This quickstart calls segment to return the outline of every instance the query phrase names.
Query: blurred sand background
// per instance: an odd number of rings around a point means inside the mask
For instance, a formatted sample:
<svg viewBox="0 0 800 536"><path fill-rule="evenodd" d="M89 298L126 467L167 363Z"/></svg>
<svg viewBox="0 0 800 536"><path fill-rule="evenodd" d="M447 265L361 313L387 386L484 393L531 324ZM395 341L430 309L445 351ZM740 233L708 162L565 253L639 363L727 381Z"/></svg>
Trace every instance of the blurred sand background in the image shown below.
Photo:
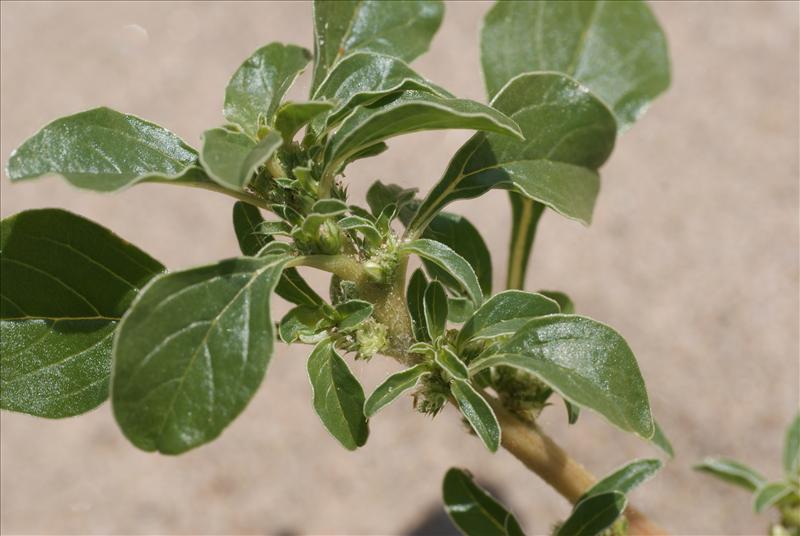
<svg viewBox="0 0 800 536"><path fill-rule="evenodd" d="M779 477L783 430L798 406L798 3L676 2L653 5L671 42L673 87L619 143L603 174L603 189L591 229L548 213L541 225L527 288L558 288L572 295L580 311L615 326L631 343L647 380L655 413L676 447L677 456L657 478L635 492L633 501L674 534L764 534L771 516L752 514L748 494L692 472L691 465L707 454L724 454L747 461L771 477ZM177 458L144 453L129 445L115 426L108 405L74 420L50 421L2 413L0 530L6 534L403 534L440 503L440 481L448 466L465 466L501 493L532 534L542 534L570 508L507 452L489 455L448 410L434 422L411 411L410 402L395 403L372 421L370 442L356 454L345 451L324 431L312 409L304 362L307 348L279 346L262 388L241 417L215 442ZM204 129L220 124L223 89L231 73L254 49L273 40L313 46L309 3L2 2L1 158L5 162L13 148L51 119L102 104L156 121L195 145ZM58 178L13 185L2 177L2 217L33 207L62 206L102 223L177 270L239 253L230 224L231 199L206 192L152 184L106 196L74 190ZM488 3L452 2L430 52L415 63L418 71L462 96L484 100L478 57L478 28ZM388 153L350 168L351 199L360 200L374 178L430 188L469 132L423 133L394 140ZM630 458L657 455L655 450L587 413L570 429L560 403L542 414L545 428L591 470L602 475ZM491 245L498 289L504 276L509 212L504 192L494 192L477 201L462 202L452 207L469 215ZM354 366L368 392L396 366L381 358ZM309 83L305 77L293 95L302 99Z"/></svg>

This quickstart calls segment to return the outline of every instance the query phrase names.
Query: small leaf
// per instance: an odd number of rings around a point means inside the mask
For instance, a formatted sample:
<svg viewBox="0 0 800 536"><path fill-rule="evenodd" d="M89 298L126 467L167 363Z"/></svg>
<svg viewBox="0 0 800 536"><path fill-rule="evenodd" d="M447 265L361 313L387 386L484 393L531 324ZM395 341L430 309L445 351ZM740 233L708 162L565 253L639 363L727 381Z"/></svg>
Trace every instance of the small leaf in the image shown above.
<svg viewBox="0 0 800 536"><path fill-rule="evenodd" d="M531 372L572 403L596 411L622 430L632 432L646 439L652 438L655 430L645 386L635 358L624 339L612 329L589 318L572 315L550 315L532 319L498 349L498 353L473 361L470 366L470 373L474 374L491 366L510 366Z"/></svg>
<svg viewBox="0 0 800 536"><path fill-rule="evenodd" d="M100 225L61 209L40 209L21 212L0 221L0 380L0 408L43 417L58 418L73 416L93 409L108 398L112 338L118 322L142 287L165 268L160 263Z"/></svg>
<svg viewBox="0 0 800 536"><path fill-rule="evenodd" d="M487 492L476 484L469 473L460 469L452 468L446 473L443 483L443 499L446 513L461 532L467 536L522 536L523 534L518 522L511 512L498 502Z"/></svg>
<svg viewBox="0 0 800 536"><path fill-rule="evenodd" d="M305 305L301 305L291 309L280 321L278 332L281 339L285 343L290 344L298 340L307 340L312 338L320 331L320 325L325 323L326 319L319 307Z"/></svg>
<svg viewBox="0 0 800 536"><path fill-rule="evenodd" d="M105 107L101 107L58 119L48 124L14 151L9 158L6 172L11 181L31 179L51 174L61 175L76 187L104 192L115 191L142 181L160 182L178 179L193 169L197 162L197 153L170 131L135 116L123 114Z"/></svg>
<svg viewBox="0 0 800 536"><path fill-rule="evenodd" d="M365 51L385 54L407 61L411 61L426 51L443 18L444 7L441 1L418 0L398 2L388 2L376 0L331 2L316 0L314 6L315 65L312 86L312 92L320 85L329 71L338 61L356 51Z"/></svg>
<svg viewBox="0 0 800 536"><path fill-rule="evenodd" d="M136 299L120 324L114 342L114 366L112 384L112 398L114 415L126 437L136 446L147 451L157 450L166 454L179 454L216 438L245 407L263 379L274 345L274 331L269 306L271 295L290 256L232 259L216 264L163 275L151 281Z"/></svg>
<svg viewBox="0 0 800 536"><path fill-rule="evenodd" d="M407 303L414 330L416 341L429 341L424 310L424 295L428 284L425 276L421 269L417 269L412 275L409 281L407 289Z"/></svg>
<svg viewBox="0 0 800 536"><path fill-rule="evenodd" d="M312 207L311 212L316 214L320 214L326 216L334 216L343 214L347 212L348 208L347 204L345 202L338 199L330 198L317 200Z"/></svg>
<svg viewBox="0 0 800 536"><path fill-rule="evenodd" d="M259 116L263 117L267 124L272 124L273 116L278 108L283 97L299 74L304 70L311 57L310 52L302 47L277 43L271 43L255 51L237 70L229 82L225 92L224 115L229 121L238 125L251 137L255 137L260 127Z"/></svg>
<svg viewBox="0 0 800 536"><path fill-rule="evenodd" d="M289 102L284 104L278 109L275 121L275 127L281 134L285 145L290 144L299 130L319 116L330 110L333 106L332 102L316 100L312 101L299 103Z"/></svg>
<svg viewBox="0 0 800 536"><path fill-rule="evenodd" d="M451 383L451 392L455 398L461 412L487 448L492 452L496 452L500 444L501 429L493 410L488 403L468 382L454 379Z"/></svg>
<svg viewBox="0 0 800 536"><path fill-rule="evenodd" d="M474 307L472 303L469 299L462 297L456 297L454 298L448 297L448 321L459 323L462 323L469 319L474 312Z"/></svg>
<svg viewBox="0 0 800 536"><path fill-rule="evenodd" d="M469 372L466 364L448 347L444 347L435 354L435 362L453 378L459 380L465 381L469 379Z"/></svg>
<svg viewBox="0 0 800 536"><path fill-rule="evenodd" d="M338 324L339 330L345 330L354 328L369 318L373 311L373 304L362 300L349 300L336 306L336 312L340 317Z"/></svg>
<svg viewBox="0 0 800 536"><path fill-rule="evenodd" d="M458 337L458 343L459 347L481 332L496 325L512 320L518 319L523 322L516 324L509 333L515 332L531 318L560 313L558 304L552 300L540 294L516 290L507 290L493 296L482 305L463 326Z"/></svg>
<svg viewBox="0 0 800 536"><path fill-rule="evenodd" d="M483 302L483 296L479 281L472 268L466 260L444 244L428 239L419 239L403 244L399 249L401 254L413 253L436 264L454 278L461 286L473 303L478 306Z"/></svg>
<svg viewBox="0 0 800 536"><path fill-rule="evenodd" d="M612 525L623 512L627 504L627 500L624 494L617 491L611 491L591 496L579 502L573 510L570 516L561 526L554 536L596 536Z"/></svg>
<svg viewBox="0 0 800 536"><path fill-rule="evenodd" d="M659 448L671 458L675 457L674 450L671 444L657 421L654 421L655 427L655 434L651 440L653 444Z"/></svg>
<svg viewBox="0 0 800 536"><path fill-rule="evenodd" d="M723 458L715 458L709 457L693 467L696 470L707 473L725 481L732 483L750 491L755 491L766 483L766 479L761 475L751 468L734 460Z"/></svg>
<svg viewBox="0 0 800 536"><path fill-rule="evenodd" d="M621 467L595 484L587 491L586 491L578 502L589 497L612 491L616 491L626 495L641 484L654 476L656 472L660 470L663 465L661 461L656 459L645 459L641 460L636 460Z"/></svg>
<svg viewBox="0 0 800 536"><path fill-rule="evenodd" d="M780 501L793 493L793 489L791 485L785 482L773 482L764 485L758 489L754 498L754 510L759 513L768 508L775 505Z"/></svg>
<svg viewBox="0 0 800 536"><path fill-rule="evenodd" d="M787 430L786 435L783 454L783 466L785 473L788 477L800 477L800 413L794 419Z"/></svg>
<svg viewBox="0 0 800 536"><path fill-rule="evenodd" d="M383 382L379 385L366 401L364 407L364 415L369 418L376 414L379 410L386 406L398 398L402 394L415 386L418 382L419 378L431 373L425 364L418 364L417 365L391 375Z"/></svg>
<svg viewBox="0 0 800 536"><path fill-rule="evenodd" d="M573 302L569 296L562 292L558 291L540 290L538 293L547 297L557 302L560 308L561 314L575 314L576 310Z"/></svg>
<svg viewBox="0 0 800 536"><path fill-rule="evenodd" d="M338 221L337 223L342 230L361 232L369 243L376 245L379 245L382 239L381 235L374 223L364 217L356 216L348 216Z"/></svg>
<svg viewBox="0 0 800 536"><path fill-rule="evenodd" d="M441 284L437 281L433 281L428 284L424 294L423 305L426 329L430 339L434 340L443 335L446 327L448 306L446 294Z"/></svg>
<svg viewBox="0 0 800 536"><path fill-rule="evenodd" d="M580 411L579 407L569 402L568 400L564 399L564 402L566 407L568 418L568 422L571 426L576 423L579 417Z"/></svg>
<svg viewBox="0 0 800 536"><path fill-rule="evenodd" d="M395 184L385 184L380 181L375 181L370 187L367 192L366 197L367 202L373 215L377 216L381 214L387 206L394 204L402 214L403 207L414 200L417 191L416 187L407 189Z"/></svg>
<svg viewBox="0 0 800 536"><path fill-rule="evenodd" d="M272 131L263 139L257 143L244 133L231 131L223 128L215 128L205 132L203 136L203 143L200 156L201 163L211 179L221 185L233 190L241 191L248 185L258 168L265 164L275 153L282 143L281 137L279 133Z"/></svg>
<svg viewBox="0 0 800 536"><path fill-rule="evenodd" d="M529 198L521 194L510 190L509 194L512 210L511 237L509 248L509 256L507 272L507 288L514 289L523 289L525 285L525 278L539 221L546 208L544 204Z"/></svg>
<svg viewBox="0 0 800 536"><path fill-rule="evenodd" d="M365 400L363 389L344 361L335 350L331 341L327 339L317 344L308 360L308 372L312 387L314 408L328 431L348 450L353 450L365 444L368 436L368 425L363 412Z"/></svg>

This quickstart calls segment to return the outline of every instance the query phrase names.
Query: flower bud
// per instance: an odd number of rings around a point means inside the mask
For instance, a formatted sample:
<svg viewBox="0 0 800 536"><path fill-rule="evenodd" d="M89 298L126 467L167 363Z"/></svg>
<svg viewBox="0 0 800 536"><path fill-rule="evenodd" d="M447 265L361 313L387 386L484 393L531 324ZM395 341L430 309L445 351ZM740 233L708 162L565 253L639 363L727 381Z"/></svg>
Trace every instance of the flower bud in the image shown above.
<svg viewBox="0 0 800 536"><path fill-rule="evenodd" d="M338 254L341 248L341 232L337 224L331 220L326 220L318 227L317 245L320 251L325 254L331 255Z"/></svg>

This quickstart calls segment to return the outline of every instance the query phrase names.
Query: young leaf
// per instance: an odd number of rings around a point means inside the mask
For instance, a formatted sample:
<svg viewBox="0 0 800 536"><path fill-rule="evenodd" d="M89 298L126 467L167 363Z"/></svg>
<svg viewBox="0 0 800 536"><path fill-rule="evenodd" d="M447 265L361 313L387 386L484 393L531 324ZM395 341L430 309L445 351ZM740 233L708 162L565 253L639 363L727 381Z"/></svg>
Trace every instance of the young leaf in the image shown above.
<svg viewBox="0 0 800 536"><path fill-rule="evenodd" d="M530 319L541 316L556 314L560 312L558 304L549 298L539 294L516 290L508 290L494 295L483 304L462 327L458 337L458 345L462 346L471 338L490 327L515 319L521 319L524 325ZM522 327L518 324L515 328Z"/></svg>
<svg viewBox="0 0 800 536"><path fill-rule="evenodd" d="M335 350L331 341L327 339L317 344L308 360L308 371L313 393L313 406L328 431L348 450L353 450L365 444L368 436L368 425L363 412L365 400L363 389L344 361Z"/></svg>
<svg viewBox="0 0 800 536"><path fill-rule="evenodd" d="M412 236L417 236L441 208L454 200L477 197L492 188L511 189L543 204L570 218L586 224L590 222L595 199L599 188L599 179L595 170L605 162L613 148L616 135L616 123L610 110L576 81L558 73L527 73L517 77L508 83L492 102L492 106L512 119L520 126L526 141L519 141L509 137L486 133L475 134L453 157L444 175L423 202L409 227Z"/></svg>
<svg viewBox="0 0 800 536"><path fill-rule="evenodd" d="M501 434L501 429L493 410L486 400L466 381L455 379L451 383L451 392L457 403L461 412L487 448L492 452L496 452L500 444Z"/></svg>
<svg viewBox="0 0 800 536"><path fill-rule="evenodd" d="M268 124L272 124L273 116L280 104L281 100L296 78L304 69L311 58L310 52L302 47L277 43L271 43L255 51L237 70L229 82L225 92L224 113L227 120L238 125L250 136L255 138L259 128L259 115Z"/></svg>
<svg viewBox="0 0 800 536"><path fill-rule="evenodd" d="M442 335L445 331L448 313L447 296L441 284L437 281L431 281L427 286L424 295L423 306L426 328L430 339L434 340Z"/></svg>
<svg viewBox="0 0 800 536"><path fill-rule="evenodd" d="M419 378L430 373L428 367L423 364L418 364L409 368L391 375L383 382L379 385L366 401L364 405L364 415L369 418L376 414L378 411L392 402L402 394L415 386L418 382Z"/></svg>
<svg viewBox="0 0 800 536"><path fill-rule="evenodd" d="M575 424L578 420L580 413L580 408L572 403L565 399L564 400L568 418L568 423L571 425Z"/></svg>
<svg viewBox="0 0 800 536"><path fill-rule="evenodd" d="M475 305L479 306L483 300L483 296L479 281L472 268L466 260L444 244L428 239L418 239L404 244L399 248L400 254L408 254L413 253L436 264L454 278L460 285Z"/></svg>
<svg viewBox="0 0 800 536"><path fill-rule="evenodd" d="M579 502L573 510L570 516L561 526L554 536L596 536L612 525L623 512L627 504L627 500L624 494L617 491L611 491L591 496Z"/></svg>
<svg viewBox="0 0 800 536"><path fill-rule="evenodd" d="M658 470L660 470L663 465L661 461L656 459L644 459L642 460L636 460L625 465L615 471L598 482L585 492L579 501L600 494L612 491L617 491L623 494L627 494L639 485L653 477Z"/></svg>
<svg viewBox="0 0 800 536"><path fill-rule="evenodd" d="M290 144L299 130L319 116L330 110L333 106L332 102L316 100L312 101L299 103L289 102L282 105L277 111L275 122L275 127L281 134L285 145Z"/></svg>
<svg viewBox="0 0 800 536"><path fill-rule="evenodd" d="M510 190L509 195L512 211L511 236L509 246L509 256L506 281L506 287L512 289L523 289L525 285L525 278L539 221L545 210L546 205Z"/></svg>
<svg viewBox="0 0 800 536"><path fill-rule="evenodd" d="M511 366L533 373L571 403L596 411L622 430L633 432L646 439L652 438L655 430L645 386L634 356L624 339L611 328L586 317L571 315L548 315L531 320L500 348L497 353L474 361L470 367L471 375L491 366Z"/></svg>
<svg viewBox="0 0 800 536"><path fill-rule="evenodd" d="M671 458L675 457L674 450L672 446L658 422L654 420L655 428L655 432L653 437L651 440L652 443L659 448Z"/></svg>
<svg viewBox="0 0 800 536"><path fill-rule="evenodd" d="M424 295L428 284L425 276L421 269L417 269L412 275L409 281L407 289L407 303L413 326L416 340L419 341L429 341L424 310Z"/></svg>
<svg viewBox="0 0 800 536"><path fill-rule="evenodd" d="M336 306L335 311L341 318L337 325L340 330L345 330L354 328L369 318L373 311L373 304L362 300L349 300Z"/></svg>
<svg viewBox="0 0 800 536"><path fill-rule="evenodd" d="M791 485L785 482L773 482L764 485L758 489L754 498L754 509L758 514L767 508L775 505L783 499L793 493L793 489Z"/></svg>
<svg viewBox="0 0 800 536"><path fill-rule="evenodd" d="M523 534L518 522L511 512L498 502L487 492L476 484L469 473L460 469L452 468L446 473L443 483L443 499L446 513L463 534L467 536L522 536Z"/></svg>
<svg viewBox="0 0 800 536"><path fill-rule="evenodd" d="M557 302L560 308L561 314L575 314L576 310L573 302L569 296L562 292L558 291L540 290L538 293L547 297Z"/></svg>
<svg viewBox="0 0 800 536"><path fill-rule="evenodd" d="M112 383L112 399L114 415L124 434L136 446L147 451L157 450L166 454L179 454L216 438L245 407L261 383L273 350L274 332L269 305L272 292L290 256L270 256L261 258L242 258L226 260L216 264L163 275L151 281L136 299L120 324L114 341Z"/></svg>
<svg viewBox="0 0 800 536"><path fill-rule="evenodd" d="M344 120L340 127L329 139L325 148L326 173L337 173L344 162L354 154L374 144L396 136L425 130L460 129L483 130L516 137L522 139L519 128L516 123L497 110L470 100L440 97L429 93L417 91L406 91L384 106L364 107L358 108Z"/></svg>
<svg viewBox="0 0 800 536"><path fill-rule="evenodd" d="M325 324L326 319L322 312L320 307L316 307L307 305L301 305L291 309L281 320L279 325L278 332L281 339L285 343L290 344L298 340L309 339L314 337L318 332L321 324Z"/></svg>
<svg viewBox="0 0 800 536"><path fill-rule="evenodd" d="M104 192L118 190L141 181L167 181L179 178L194 168L197 162L197 153L171 132L159 126L134 116L119 113L104 106L58 119L48 124L14 151L9 158L6 172L11 181L37 178L49 174L60 175L77 187Z"/></svg>
<svg viewBox="0 0 800 536"><path fill-rule="evenodd" d="M754 491L766 484L766 479L753 469L734 460L723 458L714 458L708 457L693 467L696 470L707 473L727 482L737 485L749 491Z"/></svg>
<svg viewBox="0 0 800 536"><path fill-rule="evenodd" d="M232 190L241 191L248 185L258 168L265 164L282 144L281 135L275 131L271 131L258 143L244 133L231 131L223 128L215 128L204 132L202 139L203 143L200 156L201 163L211 179L223 186Z"/></svg>
<svg viewBox="0 0 800 536"><path fill-rule="evenodd" d="M794 419L787 430L783 454L783 466L786 476L790 478L795 477L800 477L800 413Z"/></svg>
<svg viewBox="0 0 800 536"><path fill-rule="evenodd" d="M465 381L469 379L469 372L466 364L448 347L443 347L440 351L436 352L435 358L435 362L453 378L459 380Z"/></svg>
<svg viewBox="0 0 800 536"><path fill-rule="evenodd" d="M519 74L534 71L556 71L568 74L587 86L613 109L621 129L633 123L645 110L650 102L668 87L670 82L670 69L665 36L649 7L643 1L609 2L600 0L595 2L565 1L518 2L498 2L487 12L481 34L481 60L488 94L493 97L510 80Z"/></svg>
<svg viewBox="0 0 800 536"><path fill-rule="evenodd" d="M165 269L160 263L100 225L60 209L41 209L22 212L0 221L0 391L0 408L51 418L67 417L89 411L107 399L111 365L111 344L114 330L133 299L145 283Z"/></svg>
<svg viewBox="0 0 800 536"><path fill-rule="evenodd" d="M385 184L378 180L373 183L368 190L366 195L366 199L372 213L376 217L382 213L387 206L394 204L403 218L403 208L408 204L413 201L417 191L416 187L407 189L395 184Z"/></svg>
<svg viewBox="0 0 800 536"><path fill-rule="evenodd" d="M426 51L442 20L444 7L441 1L419 0L396 2L388 2L377 0L352 0L332 2L316 0L314 6L315 61L312 86L312 93L322 82L333 65L342 58L356 51L366 51L380 53L410 61Z"/></svg>
<svg viewBox="0 0 800 536"><path fill-rule="evenodd" d="M448 297L448 321L459 323L465 322L474 312L474 307L472 303L469 299L462 297L456 297L454 298Z"/></svg>

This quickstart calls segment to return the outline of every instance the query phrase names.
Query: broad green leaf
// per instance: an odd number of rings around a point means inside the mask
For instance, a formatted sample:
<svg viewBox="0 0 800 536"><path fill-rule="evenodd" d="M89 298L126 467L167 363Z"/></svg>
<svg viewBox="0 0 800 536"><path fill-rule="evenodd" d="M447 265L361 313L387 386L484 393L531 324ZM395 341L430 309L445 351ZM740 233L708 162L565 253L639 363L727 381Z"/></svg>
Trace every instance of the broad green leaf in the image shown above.
<svg viewBox="0 0 800 536"><path fill-rule="evenodd" d="M579 501L592 496L612 491L617 491L626 495L641 484L654 476L656 472L660 470L663 465L661 461L656 459L643 459L631 462L621 467L595 484L587 491L583 495Z"/></svg>
<svg viewBox="0 0 800 536"><path fill-rule="evenodd" d="M290 256L282 255L259 258L240 258L156 277L138 296L120 323L114 342L113 358L112 399L114 415L123 432L132 443L143 450L179 454L216 438L246 406L263 379L274 345L274 330L269 307L271 295Z"/></svg>
<svg viewBox="0 0 800 536"><path fill-rule="evenodd" d="M379 142L397 136L424 130L457 129L483 130L516 137L523 139L516 123L497 110L470 100L440 97L429 93L417 91L406 91L383 106L376 102L374 106L358 108L344 120L339 128L329 139L325 148L325 173L336 173L351 156Z"/></svg>
<svg viewBox="0 0 800 536"><path fill-rule="evenodd" d="M800 413L793 420L786 433L783 455L783 467L785 472L788 477L800 477Z"/></svg>
<svg viewBox="0 0 800 536"><path fill-rule="evenodd" d="M344 361L335 350L331 341L327 339L317 344L308 360L308 370L313 392L313 406L328 431L348 450L353 450L365 444L368 436L368 425L363 411L365 400L363 389Z"/></svg>
<svg viewBox="0 0 800 536"><path fill-rule="evenodd" d="M233 214L233 220L234 228L241 251L244 255L255 256L268 244L272 242L272 237L258 233L258 229L265 222L258 208L243 202L238 202L234 205ZM295 268L289 268L284 270L275 292L284 299L295 304L315 307L325 302L308 284Z"/></svg>
<svg viewBox="0 0 800 536"><path fill-rule="evenodd" d="M750 491L754 491L766 484L766 479L753 469L734 460L723 458L718 458L708 457L695 466L693 469L710 474L727 482L732 483Z"/></svg>
<svg viewBox="0 0 800 536"><path fill-rule="evenodd" d="M471 338L484 330L498 324L517 319L523 319L523 325L533 318L546 315L556 314L560 312L558 304L552 300L540 294L516 290L508 290L497 294L488 299L472 316L463 326L458 337L458 345L462 346ZM517 330L513 329L512 333Z"/></svg>
<svg viewBox="0 0 800 536"><path fill-rule="evenodd" d="M444 347L435 354L435 362L453 378L459 380L465 381L469 379L469 372L466 364L448 347Z"/></svg>
<svg viewBox="0 0 800 536"><path fill-rule="evenodd" d="M419 75L404 62L394 56L366 52L356 52L342 59L331 71L314 94L314 99L325 99L338 102L327 118L327 125L334 124L355 107L361 105L367 105L391 94L405 90L416 90L428 92L444 97L453 97L450 93ZM324 126L325 120L319 121L319 127Z"/></svg>
<svg viewBox="0 0 800 536"><path fill-rule="evenodd" d="M197 153L170 131L137 117L101 107L58 119L48 124L11 153L5 173L12 181L37 178L49 174L60 175L77 187L104 192L118 190L142 181L167 181L180 178L197 164Z"/></svg>
<svg viewBox="0 0 800 536"><path fill-rule="evenodd" d="M573 510L570 516L559 528L554 536L596 536L612 525L623 512L627 504L627 500L624 494L618 491L611 491L591 496L579 502Z"/></svg>
<svg viewBox="0 0 800 536"><path fill-rule="evenodd" d="M312 93L322 82L332 67L345 56L357 51L366 51L389 55L407 61L411 61L426 51L443 18L444 7L441 1L419 0L386 2L378 0L345 0L333 2L316 0L314 4L315 61L312 86Z"/></svg>
<svg viewBox="0 0 800 536"><path fill-rule="evenodd" d="M413 201L417 190L414 188L407 189L395 184L385 184L380 181L375 181L368 190L366 195L366 199L372 213L376 217L382 213L386 207L392 204L396 205L400 213L400 217L403 218L403 207Z"/></svg>
<svg viewBox="0 0 800 536"><path fill-rule="evenodd" d="M204 132L200 157L201 164L211 179L223 186L232 190L241 191L248 185L258 168L264 165L275 153L282 143L281 135L275 131L271 131L261 141L257 142L244 133L236 132L223 128L215 128Z"/></svg>
<svg viewBox="0 0 800 536"><path fill-rule="evenodd" d="M528 73L515 78L494 98L492 106L515 121L521 128L525 141L489 133L477 133L453 157L444 175L423 202L410 227L415 237L443 206L456 200L477 197L492 188L510 189L547 206L567 217L587 224L591 221L592 211L599 186L599 178L596 171L607 159L613 148L616 135L616 124L612 114L605 105L574 80L558 73Z"/></svg>
<svg viewBox="0 0 800 536"><path fill-rule="evenodd" d="M585 317L570 315L548 315L531 320L502 346L497 353L475 361L470 366L471 375L491 366L511 366L533 373L571 403L594 410L623 430L633 432L647 440L653 437L655 428L644 383L634 356L624 339L610 327Z"/></svg>
<svg viewBox="0 0 800 536"><path fill-rule="evenodd" d="M452 298L448 297L448 321L459 323L465 322L474 312L474 307L472 303L469 299L462 297L458 297Z"/></svg>
<svg viewBox="0 0 800 536"><path fill-rule="evenodd" d="M369 418L376 414L378 411L392 402L402 394L415 386L418 382L419 378L431 372L425 364L418 364L409 368L391 375L379 385L366 401L364 407L364 415Z"/></svg>
<svg viewBox="0 0 800 536"><path fill-rule="evenodd" d="M309 51L299 46L271 43L255 51L237 70L229 82L225 92L224 113L227 120L238 125L250 136L255 137L262 123L272 124L273 117L286 93L296 78L305 68L311 58Z"/></svg>
<svg viewBox="0 0 800 536"><path fill-rule="evenodd" d="M775 505L780 501L793 493L793 489L791 485L785 482L773 482L764 485L758 489L754 498L754 510L759 513L768 508Z"/></svg>
<svg viewBox="0 0 800 536"><path fill-rule="evenodd" d="M349 300L336 306L335 310L340 319L337 326L341 330L351 329L357 326L369 318L373 311L373 304L362 300Z"/></svg>
<svg viewBox="0 0 800 536"><path fill-rule="evenodd" d="M466 381L455 379L451 383L451 392L456 401L461 412L487 448L492 452L496 452L500 444L501 434L501 429L493 410L486 400Z"/></svg>
<svg viewBox="0 0 800 536"><path fill-rule="evenodd" d="M424 294L423 307L426 329L430 339L434 340L444 334L446 327L448 312L447 296L442 285L437 281L433 280L428 284Z"/></svg>
<svg viewBox="0 0 800 536"><path fill-rule="evenodd" d="M452 468L446 473L443 483L443 500L446 513L463 534L467 536L522 536L523 534L518 522L511 512L498 502L487 492L476 484L469 473L460 469Z"/></svg>
<svg viewBox="0 0 800 536"><path fill-rule="evenodd" d="M334 216L343 214L347 212L348 208L347 204L341 200L333 198L325 198L327 199L322 199L315 202L311 209L312 213L328 216Z"/></svg>
<svg viewBox="0 0 800 536"><path fill-rule="evenodd" d="M275 128L281 133L284 143L288 145L292 141L299 130L314 120L314 119L328 111L335 105L331 102L319 100L299 103L289 102L282 105L277 111L275 122Z"/></svg>
<svg viewBox="0 0 800 536"><path fill-rule="evenodd" d="M669 440L666 436L663 430L657 421L654 421L655 427L655 433L651 441L655 445L668 455L670 458L674 458L674 450Z"/></svg>
<svg viewBox="0 0 800 536"><path fill-rule="evenodd" d="M479 281L472 268L466 260L444 244L428 239L419 239L402 244L399 250L400 254L408 254L413 253L432 262L444 270L458 282L475 305L479 306L483 300L483 296Z"/></svg>
<svg viewBox="0 0 800 536"><path fill-rule="evenodd" d="M556 71L570 75L588 87L613 109L621 129L633 123L645 110L650 102L670 85L670 71L666 40L658 23L648 6L640 1L616 2L600 0L591 2L577 1L502 2L495 4L486 15L481 36L481 59L487 90L490 96L497 94L505 84L519 74L534 71Z"/></svg>
<svg viewBox="0 0 800 536"><path fill-rule="evenodd" d="M357 160L373 157L379 155L388 150L388 145L382 141L362 149L346 159L344 167Z"/></svg>
<svg viewBox="0 0 800 536"><path fill-rule="evenodd" d="M509 247L509 257L507 270L506 287L512 289L523 289L525 285L525 278L539 221L546 207L544 204L529 198L521 194L511 191L509 194L512 210L511 237Z"/></svg>
<svg viewBox="0 0 800 536"><path fill-rule="evenodd" d="M574 303L568 295L559 291L541 290L537 292L557 302L558 303L562 314L575 314L576 311Z"/></svg>
<svg viewBox="0 0 800 536"><path fill-rule="evenodd" d="M424 274L421 269L417 269L412 275L407 286L407 303L413 326L416 340L419 341L426 341L430 340L427 330L424 308L424 296L428 283Z"/></svg>
<svg viewBox="0 0 800 536"><path fill-rule="evenodd" d="M165 269L160 263L100 225L61 209L40 209L22 212L0 221L0 381L0 408L50 418L68 417L89 411L107 399L111 364L111 349L114 330L133 299L145 283Z"/></svg>

